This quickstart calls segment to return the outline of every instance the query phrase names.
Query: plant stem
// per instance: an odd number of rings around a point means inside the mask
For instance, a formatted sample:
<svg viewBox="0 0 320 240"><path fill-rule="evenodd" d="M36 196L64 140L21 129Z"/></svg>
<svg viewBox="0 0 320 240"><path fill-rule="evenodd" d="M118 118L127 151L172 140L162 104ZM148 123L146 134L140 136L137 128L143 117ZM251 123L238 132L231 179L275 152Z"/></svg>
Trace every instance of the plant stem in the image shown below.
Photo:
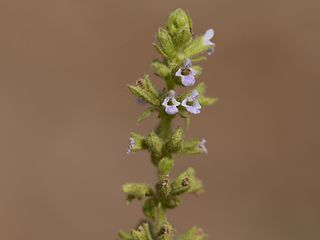
<svg viewBox="0 0 320 240"><path fill-rule="evenodd" d="M164 116L160 121L157 128L156 127L156 132L160 138L161 137L163 140L167 140L170 137L171 133L171 123L174 117L169 115L168 116Z"/></svg>

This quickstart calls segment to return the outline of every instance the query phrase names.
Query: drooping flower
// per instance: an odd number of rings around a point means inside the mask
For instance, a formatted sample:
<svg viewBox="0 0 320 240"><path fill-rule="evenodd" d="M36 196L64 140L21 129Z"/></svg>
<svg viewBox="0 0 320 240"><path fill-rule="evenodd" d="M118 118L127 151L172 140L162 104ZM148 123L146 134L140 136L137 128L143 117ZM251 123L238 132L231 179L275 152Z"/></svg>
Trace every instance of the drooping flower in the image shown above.
<svg viewBox="0 0 320 240"><path fill-rule="evenodd" d="M174 90L170 90L167 97L166 97L162 103L162 107L163 105L165 108L165 112L170 115L174 115L175 114L179 111L177 107L180 105L180 101L179 103L175 98L175 92Z"/></svg>
<svg viewBox="0 0 320 240"><path fill-rule="evenodd" d="M207 154L208 152L208 151L205 145L206 141L205 139L201 139L198 146L202 151L203 152Z"/></svg>
<svg viewBox="0 0 320 240"><path fill-rule="evenodd" d="M198 101L199 95L197 90L194 90L191 94L191 95L187 97L183 100L181 105L186 108L187 111L193 114L199 114L201 109L201 106Z"/></svg>
<svg viewBox="0 0 320 240"><path fill-rule="evenodd" d="M134 148L135 144L135 142L134 138L130 137L129 139L129 143L128 147L127 154L130 154L131 153L133 148Z"/></svg>
<svg viewBox="0 0 320 240"><path fill-rule="evenodd" d="M203 36L203 44L209 46L215 46L215 42L214 44L211 40L212 37L213 39L214 34L214 30L212 29L208 29Z"/></svg>
<svg viewBox="0 0 320 240"><path fill-rule="evenodd" d="M192 63L190 59L188 58L187 58L184 63L184 65L180 68L178 70L175 75L178 77L181 77L181 83L185 86L193 86L195 82L195 76L197 73L197 71L192 68Z"/></svg>

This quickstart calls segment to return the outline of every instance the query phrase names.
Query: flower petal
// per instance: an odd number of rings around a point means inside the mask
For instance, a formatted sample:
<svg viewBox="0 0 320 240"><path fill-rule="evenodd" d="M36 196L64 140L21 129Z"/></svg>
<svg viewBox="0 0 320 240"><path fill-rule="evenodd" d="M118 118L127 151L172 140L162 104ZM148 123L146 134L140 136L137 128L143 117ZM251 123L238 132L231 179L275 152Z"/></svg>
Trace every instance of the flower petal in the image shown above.
<svg viewBox="0 0 320 240"><path fill-rule="evenodd" d="M181 83L185 86L193 86L195 82L195 80L194 76L193 76L187 75L189 76L182 76L181 79Z"/></svg>
<svg viewBox="0 0 320 240"><path fill-rule="evenodd" d="M173 105L172 106L168 106L165 108L165 112L170 115L174 115L175 114L179 111L177 107Z"/></svg>

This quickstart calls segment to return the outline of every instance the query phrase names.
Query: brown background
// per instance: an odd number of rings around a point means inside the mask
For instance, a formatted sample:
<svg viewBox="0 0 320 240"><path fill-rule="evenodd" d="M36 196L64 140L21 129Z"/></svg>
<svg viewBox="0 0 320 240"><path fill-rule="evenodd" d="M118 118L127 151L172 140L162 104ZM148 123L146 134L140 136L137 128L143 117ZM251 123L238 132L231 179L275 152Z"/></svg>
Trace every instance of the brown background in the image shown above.
<svg viewBox="0 0 320 240"><path fill-rule="evenodd" d="M59 1L29 0L0 0L0 150L0 240L93 240L114 239L118 229L132 228L141 216L139 202L126 207L120 185L126 181L154 181L154 172L146 154L126 155L128 133L133 130L144 133L150 131L155 123L154 117L139 127L135 122L143 107L137 105L125 86L145 73L150 73L149 61L158 56L151 46L157 28L163 24L169 12L177 7L182 7L190 11L195 23L195 32L199 34L212 26L216 31L216 52L204 65L202 78L208 85L209 94L219 97L220 103L192 119L192 126L187 136L207 137L210 155L178 159L176 173L190 165L194 166L206 185L206 193L198 197L188 196L181 207L170 214L170 219L180 232L195 224L203 227L213 240L315 240L320 238L320 183L319 170L320 148L319 107L320 99L319 66L320 60L319 1L272 0L152 1L63 0ZM159 87L162 82L154 78Z"/></svg>

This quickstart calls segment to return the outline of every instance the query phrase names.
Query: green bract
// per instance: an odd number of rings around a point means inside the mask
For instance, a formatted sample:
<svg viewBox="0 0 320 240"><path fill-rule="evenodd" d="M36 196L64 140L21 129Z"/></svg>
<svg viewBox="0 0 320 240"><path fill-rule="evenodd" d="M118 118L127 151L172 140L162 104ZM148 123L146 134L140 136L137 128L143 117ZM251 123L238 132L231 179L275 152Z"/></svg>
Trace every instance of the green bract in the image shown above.
<svg viewBox="0 0 320 240"><path fill-rule="evenodd" d="M215 32L210 28L205 34L194 37L192 30L192 21L188 13L181 9L177 9L171 13L165 26L160 28L156 35L156 42L152 44L160 55L160 59L153 60L151 66L156 76L165 81L165 86L160 92L156 89L148 75L136 81L136 85L128 85L129 89L134 96L145 103L145 109L140 115L138 119L139 124L153 114L159 118L159 122L155 130L148 134L144 135L132 132L129 139L128 154L142 150L147 150L150 154L152 162L157 170L158 177L154 187L144 183L128 183L123 185L123 190L127 197L128 203L135 199L143 201L143 211L145 218L140 225L129 233L119 232L118 237L123 240L203 240L207 237L200 228L193 227L184 234L174 237L176 232L168 220L165 212L176 207L181 203L181 195L199 193L203 191L202 181L196 177L195 170L191 167L176 176L171 176L171 172L175 164L175 156L206 153L205 139L197 139L185 140L185 133L186 127L173 127L173 121L178 116L186 120L186 126L188 127L191 114L199 114L205 106L211 105L218 100L205 95L205 84L197 81L202 72L202 67L193 63L206 60L206 56L201 55L208 51L212 52L215 44L210 41Z"/></svg>

